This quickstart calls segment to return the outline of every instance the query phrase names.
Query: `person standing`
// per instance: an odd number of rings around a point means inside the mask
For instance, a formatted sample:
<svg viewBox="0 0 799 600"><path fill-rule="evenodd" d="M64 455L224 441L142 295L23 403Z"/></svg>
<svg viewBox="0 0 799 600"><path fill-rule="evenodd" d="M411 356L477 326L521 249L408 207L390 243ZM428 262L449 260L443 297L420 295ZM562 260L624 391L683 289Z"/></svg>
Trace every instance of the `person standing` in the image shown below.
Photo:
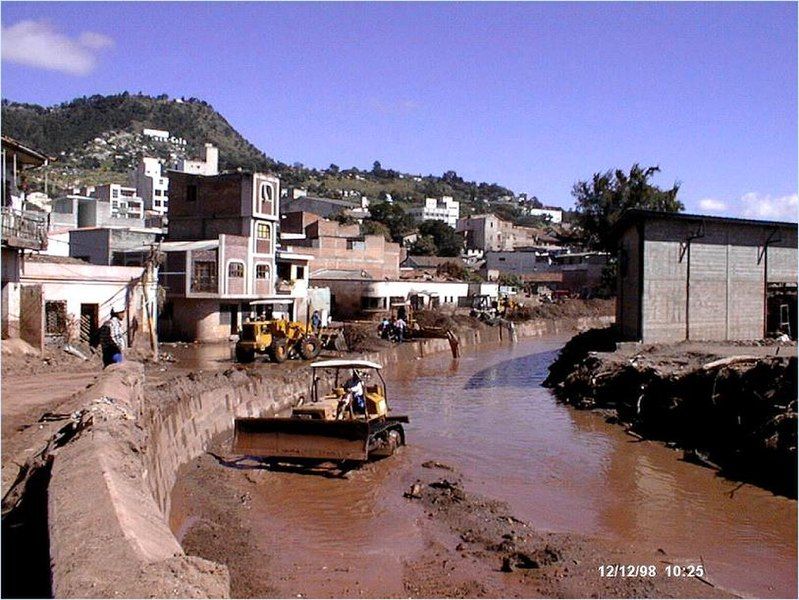
<svg viewBox="0 0 799 600"><path fill-rule="evenodd" d="M394 326L397 333L397 342L403 342L405 337L407 325L403 318L399 317L394 322Z"/></svg>
<svg viewBox="0 0 799 600"><path fill-rule="evenodd" d="M311 323L312 329L317 335L322 325L322 320L320 314L318 310L314 310L313 314L311 318Z"/></svg>
<svg viewBox="0 0 799 600"><path fill-rule="evenodd" d="M116 311L112 309L110 317L102 326L100 332L100 342L102 350L104 368L111 364L124 362L123 351L126 346L122 322L124 315L124 310Z"/></svg>

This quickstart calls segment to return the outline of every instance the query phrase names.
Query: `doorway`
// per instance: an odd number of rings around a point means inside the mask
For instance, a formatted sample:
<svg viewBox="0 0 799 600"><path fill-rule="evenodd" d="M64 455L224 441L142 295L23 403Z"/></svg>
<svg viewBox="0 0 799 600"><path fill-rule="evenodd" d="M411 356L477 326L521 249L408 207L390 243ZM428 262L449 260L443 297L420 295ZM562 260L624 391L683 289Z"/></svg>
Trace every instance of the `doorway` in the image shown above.
<svg viewBox="0 0 799 600"><path fill-rule="evenodd" d="M80 319L80 339L82 342L89 343L93 338L99 326L99 304L81 304Z"/></svg>

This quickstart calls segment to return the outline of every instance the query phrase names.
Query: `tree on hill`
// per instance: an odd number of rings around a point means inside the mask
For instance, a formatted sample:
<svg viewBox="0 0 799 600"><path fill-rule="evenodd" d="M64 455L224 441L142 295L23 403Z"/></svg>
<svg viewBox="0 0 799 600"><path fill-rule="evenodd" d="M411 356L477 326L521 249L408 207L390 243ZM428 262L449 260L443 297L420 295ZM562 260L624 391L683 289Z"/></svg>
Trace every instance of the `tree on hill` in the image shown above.
<svg viewBox="0 0 799 600"><path fill-rule="evenodd" d="M602 173L595 173L590 181L579 181L573 186L572 194L576 201L576 225L581 229L581 241L585 247L597 250L613 252L613 239L609 235L611 229L625 210L635 208L669 212L678 212L684 210L684 206L677 198L680 183L675 183L671 189L663 190L651 183L651 177L660 170L658 166L643 168L635 163L628 174L619 169Z"/></svg>
<svg viewBox="0 0 799 600"><path fill-rule="evenodd" d="M387 227L391 234L392 240L397 242L401 241L402 237L413 230L414 227L413 218L409 215L399 206L395 204L384 202L373 204L369 208L372 220L382 223Z"/></svg>
<svg viewBox="0 0 799 600"><path fill-rule="evenodd" d="M442 256L454 257L459 255L463 246L463 238L457 234L453 228L444 222L436 220L426 220L419 225L419 232L421 237L430 237L437 249L437 255Z"/></svg>
<svg viewBox="0 0 799 600"><path fill-rule="evenodd" d="M438 255L439 250L432 236L427 235L423 235L418 237L416 241L409 247L409 254L419 256L434 256Z"/></svg>
<svg viewBox="0 0 799 600"><path fill-rule="evenodd" d="M392 241L392 237L390 229L384 223L370 219L364 219L361 225L361 235L381 235L388 241Z"/></svg>

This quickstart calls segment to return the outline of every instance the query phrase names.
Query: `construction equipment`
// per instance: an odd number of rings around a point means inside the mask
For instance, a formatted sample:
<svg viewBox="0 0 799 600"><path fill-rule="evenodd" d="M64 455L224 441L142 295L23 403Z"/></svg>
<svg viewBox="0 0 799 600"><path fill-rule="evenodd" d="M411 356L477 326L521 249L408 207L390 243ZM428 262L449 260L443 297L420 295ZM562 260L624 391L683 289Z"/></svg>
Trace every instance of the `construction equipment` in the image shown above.
<svg viewBox="0 0 799 600"><path fill-rule="evenodd" d="M315 358L319 355L323 347L323 342L316 334L302 323L282 320L257 320L245 322L242 326L235 349L236 358L238 362L247 363L254 361L256 353L267 354L273 362L281 363L290 358L302 358L308 360Z"/></svg>
<svg viewBox="0 0 799 600"><path fill-rule="evenodd" d="M385 382L380 372L382 365L364 360L328 360L311 364L311 386L308 400L301 398L288 417L262 418L235 418L233 449L236 454L288 461L364 461L391 455L400 446L405 444L405 432L402 424L409 421L407 416L390 415ZM376 374L380 383L369 384L371 376ZM349 375L346 383L339 380ZM362 411L357 409L362 399Z"/></svg>
<svg viewBox="0 0 799 600"><path fill-rule="evenodd" d="M268 301L253 301L250 306L257 307L268 306L273 309L271 318L255 317L245 322L241 328L235 350L237 361L243 363L254 362L256 354L266 354L273 362L281 363L290 358L315 359L324 348L340 350L343 343L342 327L327 326L315 328L310 325L310 307L308 307L305 323L287 320L287 313L274 312L274 306L282 304Z"/></svg>

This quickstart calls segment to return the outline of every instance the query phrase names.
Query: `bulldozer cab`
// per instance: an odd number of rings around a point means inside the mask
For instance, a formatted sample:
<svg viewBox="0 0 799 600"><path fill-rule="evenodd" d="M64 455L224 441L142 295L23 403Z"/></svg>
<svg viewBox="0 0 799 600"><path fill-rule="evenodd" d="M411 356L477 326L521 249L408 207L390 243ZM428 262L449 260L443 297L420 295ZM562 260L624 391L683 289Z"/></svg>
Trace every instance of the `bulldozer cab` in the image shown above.
<svg viewBox="0 0 799 600"><path fill-rule="evenodd" d="M348 417L366 420L386 416L389 409L385 382L380 371L381 365L369 361L357 360L331 360L315 362L311 365L312 371L312 381L310 393L310 406L323 404L332 406L348 395L348 387L353 384L354 380L359 380L363 388L363 393L365 404L365 409L363 413L351 413ZM322 375L325 371L329 375L325 378L329 384L324 385ZM304 407L300 406L294 410L302 412Z"/></svg>

